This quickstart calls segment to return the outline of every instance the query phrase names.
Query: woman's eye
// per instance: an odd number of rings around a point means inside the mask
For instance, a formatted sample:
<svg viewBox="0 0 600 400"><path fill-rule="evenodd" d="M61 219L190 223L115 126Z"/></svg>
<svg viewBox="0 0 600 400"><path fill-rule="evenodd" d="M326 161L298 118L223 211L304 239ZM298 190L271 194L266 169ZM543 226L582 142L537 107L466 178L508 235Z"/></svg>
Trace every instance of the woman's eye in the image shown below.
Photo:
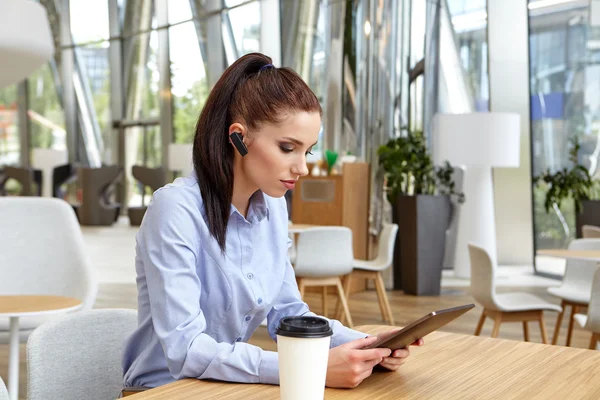
<svg viewBox="0 0 600 400"><path fill-rule="evenodd" d="M310 155L308 154L312 155L314 154L310 151L306 151L305 155Z"/></svg>
<svg viewBox="0 0 600 400"><path fill-rule="evenodd" d="M291 148L286 147L282 146L280 146L280 148L283 152L288 153L293 151L293 149Z"/></svg>

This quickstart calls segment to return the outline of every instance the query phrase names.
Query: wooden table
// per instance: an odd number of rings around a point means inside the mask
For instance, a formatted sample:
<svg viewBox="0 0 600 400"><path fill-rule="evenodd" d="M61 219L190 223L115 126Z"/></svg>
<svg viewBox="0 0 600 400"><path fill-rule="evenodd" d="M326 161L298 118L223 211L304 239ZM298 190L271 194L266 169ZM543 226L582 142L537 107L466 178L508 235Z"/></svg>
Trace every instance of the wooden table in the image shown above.
<svg viewBox="0 0 600 400"><path fill-rule="evenodd" d="M18 400L19 378L19 318L25 316L39 316L72 311L79 309L82 305L81 301L73 298L59 296L17 295L12 296L0 296L0 317L8 317L10 322L9 327L10 348L8 388L10 400Z"/></svg>
<svg viewBox="0 0 600 400"><path fill-rule="evenodd" d="M588 250L579 250L557 249L549 249L545 250L538 250L536 255L542 256L546 256L559 258L594 261L600 262L600 251Z"/></svg>
<svg viewBox="0 0 600 400"><path fill-rule="evenodd" d="M600 352L566 347L439 332L434 332L425 338L425 347L412 347L410 359L396 372L376 372L354 389L325 389L326 400L345 399L502 399L506 398L531 399L600 399ZM205 398L257 400L279 399L279 387L270 385L225 383L186 379L128 397L134 400L144 400L165 399L176 400ZM355 328L368 333L375 333L389 330L390 326L364 326Z"/></svg>

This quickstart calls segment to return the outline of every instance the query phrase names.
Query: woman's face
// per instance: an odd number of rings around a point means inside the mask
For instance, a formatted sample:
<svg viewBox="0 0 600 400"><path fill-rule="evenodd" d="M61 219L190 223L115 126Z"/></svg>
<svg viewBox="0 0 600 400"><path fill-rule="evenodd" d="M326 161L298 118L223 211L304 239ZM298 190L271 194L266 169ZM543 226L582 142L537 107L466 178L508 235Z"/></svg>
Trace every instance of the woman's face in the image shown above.
<svg viewBox="0 0 600 400"><path fill-rule="evenodd" d="M248 152L243 158L235 151L236 163L240 166L239 171L249 189L259 189L264 193L272 197L282 197L287 190L293 189L298 178L308 174L306 158L317 141L321 125L320 113L314 112L305 112L301 111L287 115L279 124L275 125L267 123L260 125L258 129L249 132L240 124L233 124L230 128L230 134L235 131L242 132Z"/></svg>

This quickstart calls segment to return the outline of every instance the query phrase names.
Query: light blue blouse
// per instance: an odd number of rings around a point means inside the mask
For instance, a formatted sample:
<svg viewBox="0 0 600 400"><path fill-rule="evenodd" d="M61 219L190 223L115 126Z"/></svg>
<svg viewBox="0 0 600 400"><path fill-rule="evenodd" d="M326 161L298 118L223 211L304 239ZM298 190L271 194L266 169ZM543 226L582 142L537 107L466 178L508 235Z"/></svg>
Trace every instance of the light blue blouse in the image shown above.
<svg viewBox="0 0 600 400"><path fill-rule="evenodd" d="M232 206L226 235L226 253L222 253L216 241L209 232L205 211L196 177L192 176L178 179L155 192L136 238L136 263L138 298L138 327L127 340L123 357L124 387L141 386L154 387L187 377L250 383L279 384L277 354L246 343L263 320L267 317L269 334L276 341L275 330L282 316L313 315L301 299L287 252L289 247L287 206L284 198L272 198L259 191L251 198L247 219ZM339 321L329 320L334 332L331 348L366 335L346 328Z"/></svg>

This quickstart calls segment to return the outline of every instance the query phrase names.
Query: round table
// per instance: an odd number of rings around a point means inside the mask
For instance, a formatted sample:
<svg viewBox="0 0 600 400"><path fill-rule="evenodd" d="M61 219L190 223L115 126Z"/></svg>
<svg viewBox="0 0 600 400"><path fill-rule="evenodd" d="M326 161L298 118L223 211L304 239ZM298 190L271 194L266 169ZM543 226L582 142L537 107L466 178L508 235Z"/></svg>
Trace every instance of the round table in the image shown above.
<svg viewBox="0 0 600 400"><path fill-rule="evenodd" d="M11 400L18 400L19 378L19 318L25 316L43 316L65 312L74 311L82 307L81 301L77 299L62 296L44 295L4 295L0 297L0 317L8 317L10 321L9 330L10 345L8 386L9 396Z"/></svg>

